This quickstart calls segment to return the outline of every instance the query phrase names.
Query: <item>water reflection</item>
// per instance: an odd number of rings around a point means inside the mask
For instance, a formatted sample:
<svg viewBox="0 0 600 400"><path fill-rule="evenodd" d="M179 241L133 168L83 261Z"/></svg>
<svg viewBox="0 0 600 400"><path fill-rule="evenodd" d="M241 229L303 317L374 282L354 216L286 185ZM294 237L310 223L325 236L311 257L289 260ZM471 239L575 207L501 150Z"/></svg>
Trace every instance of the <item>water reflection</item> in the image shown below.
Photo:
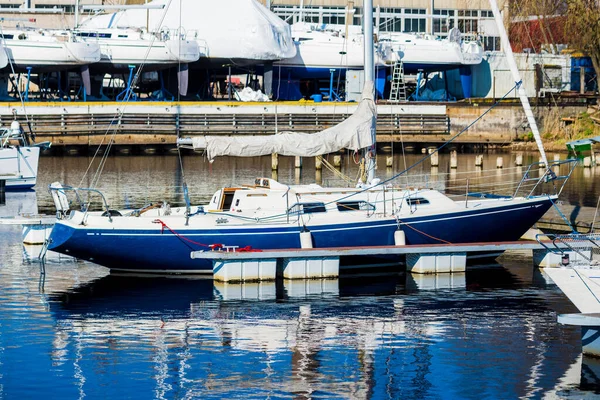
<svg viewBox="0 0 600 400"><path fill-rule="evenodd" d="M556 367L557 360L571 357L547 344L562 339L561 328L547 315L553 296L530 288L528 283L500 267L459 276L436 287L435 282L404 274L344 277L338 280L325 280L235 285L214 283L206 279L110 275L48 295L50 310L55 323L52 357L57 365L71 364L85 382L109 364L112 381L121 382L120 374L137 367L139 362L127 359L133 354L142 355L157 397L214 396L221 397L251 393L255 396L335 397L384 398L471 397L482 388L498 395L494 388L498 381L504 382L503 396L520 397L551 390L564 371ZM484 377L474 384L471 370ZM528 375L532 377L528 385L521 378ZM418 290L420 283L428 290Z"/></svg>
<svg viewBox="0 0 600 400"><path fill-rule="evenodd" d="M271 171L271 157L245 158L219 158L210 164L204 157L197 155L185 155L182 160L192 202L199 203L208 201L214 192L220 187L252 183L257 176L271 177L287 184L320 182L327 186L348 186L344 178L326 169L315 173L315 159L304 157L302 168L294 168L294 157L279 157L279 171ZM139 206L151 201L164 200L178 204L182 203L181 185L183 180L177 155L148 156L116 156L109 158L98 187L107 193L112 207ZM440 166L433 169L425 162L413 168L407 176L403 176L392 183L398 185L430 187L440 190L457 191L464 193L465 179L470 178L470 186L473 190L504 191L509 187L515 188L525 169L510 164L501 169L496 168L496 154L484 154L483 168L475 167L472 154L458 154L458 169L449 169L449 154L440 154ZM91 182L90 174L85 175L92 157L68 157L41 157L37 190L42 211L51 210L51 198L46 189L51 182L58 181L74 186L89 186ZM599 167L591 168L577 167L563 194L564 202L594 207L600 192L600 183L593 177ZM393 176L405 169L404 165L412 165L422 159L421 154L407 154L403 157L397 154L390 169L383 160L377 163L377 175L383 177ZM352 162L343 162L341 168L342 175L354 181L360 167ZM536 153L525 153L524 166L537 160ZM568 171L568 165L561 165L559 173L565 175ZM91 173L96 172L93 165Z"/></svg>

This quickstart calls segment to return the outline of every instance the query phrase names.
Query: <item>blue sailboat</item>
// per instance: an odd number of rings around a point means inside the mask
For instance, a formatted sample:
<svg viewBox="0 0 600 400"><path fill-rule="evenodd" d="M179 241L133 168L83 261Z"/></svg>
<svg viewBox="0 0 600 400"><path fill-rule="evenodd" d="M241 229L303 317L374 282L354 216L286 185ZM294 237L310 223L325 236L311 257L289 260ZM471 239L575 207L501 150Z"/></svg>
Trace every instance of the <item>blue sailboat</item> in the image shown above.
<svg viewBox="0 0 600 400"><path fill-rule="evenodd" d="M562 188L556 187L554 193L538 189L549 182L552 188L557 179L550 169L541 169L537 178L528 170L513 195L455 199L437 190L393 187L375 177L375 121L373 40L365 40L365 75L368 79L360 102L353 115L340 124L315 134L287 132L265 137L198 137L180 140L180 145L205 150L209 159L220 156L239 156L252 157L276 153L282 155L312 157L345 149L363 153L364 173L356 187L325 188L315 184L290 186L268 178L259 178L251 185L222 188L216 192L208 204L192 206L187 199L184 207L171 207L165 205L134 210L112 210L104 199L102 211L71 211L67 195L71 190L82 197L83 189L66 188L54 183L51 188L59 216L49 240L48 249L90 261L117 271L161 273L212 273L212 264L189 258L192 251L224 248L247 251L270 249L348 247L441 243L447 244L517 240L554 204ZM366 16L365 37L372 38L372 18ZM365 1L365 10L370 10L369 1Z"/></svg>

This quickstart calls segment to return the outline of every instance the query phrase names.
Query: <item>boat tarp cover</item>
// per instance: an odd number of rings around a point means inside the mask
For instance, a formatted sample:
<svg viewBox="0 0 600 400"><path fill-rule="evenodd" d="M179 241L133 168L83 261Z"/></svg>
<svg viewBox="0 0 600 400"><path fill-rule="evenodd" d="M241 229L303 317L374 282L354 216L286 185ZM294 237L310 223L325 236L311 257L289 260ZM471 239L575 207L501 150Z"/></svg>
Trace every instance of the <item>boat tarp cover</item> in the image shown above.
<svg viewBox="0 0 600 400"><path fill-rule="evenodd" d="M154 0L148 3L151 6L165 5L165 9L128 9L109 14L94 15L81 23L82 29L129 28L149 29L154 32L168 32L182 27L182 31L188 39L196 37L202 51L210 59L278 60L293 57L296 53L296 47L292 39L290 26L256 0L180 0L176 1L164 0Z"/></svg>
<svg viewBox="0 0 600 400"><path fill-rule="evenodd" d="M219 156L233 156L248 157L274 154L310 157L336 152L342 149L356 150L369 147L374 144L374 134L376 111L373 95L373 82L367 82L363 91L362 98L355 112L347 119L335 126L316 133L282 132L276 135L258 136L205 136L191 138L194 149L206 149L208 158L212 160Z"/></svg>

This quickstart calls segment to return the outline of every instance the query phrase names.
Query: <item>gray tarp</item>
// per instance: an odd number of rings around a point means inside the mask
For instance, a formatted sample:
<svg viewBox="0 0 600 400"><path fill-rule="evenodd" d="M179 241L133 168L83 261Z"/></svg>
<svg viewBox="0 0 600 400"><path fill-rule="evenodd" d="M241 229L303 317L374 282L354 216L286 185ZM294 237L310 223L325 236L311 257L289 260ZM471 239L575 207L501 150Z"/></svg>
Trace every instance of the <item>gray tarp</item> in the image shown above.
<svg viewBox="0 0 600 400"><path fill-rule="evenodd" d="M362 99L354 113L344 121L337 125L317 133L312 134L292 132L283 132L275 135L261 136L205 136L191 138L194 149L206 149L209 161L219 156L233 156L248 157L266 155L275 153L288 156L301 156L308 157L332 153L344 148L352 150L356 150L369 147L374 144L374 134L376 111L373 95L373 82L367 82L363 91Z"/></svg>

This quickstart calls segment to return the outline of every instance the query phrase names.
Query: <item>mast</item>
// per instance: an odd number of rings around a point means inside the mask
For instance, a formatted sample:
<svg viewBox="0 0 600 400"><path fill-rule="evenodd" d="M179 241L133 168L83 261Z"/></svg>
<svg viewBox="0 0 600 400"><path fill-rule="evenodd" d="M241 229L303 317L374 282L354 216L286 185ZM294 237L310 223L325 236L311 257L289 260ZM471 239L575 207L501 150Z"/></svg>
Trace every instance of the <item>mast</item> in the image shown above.
<svg viewBox="0 0 600 400"><path fill-rule="evenodd" d="M502 47L505 54L515 83L518 84L517 91L523 107L526 116L542 158L544 165L548 168L549 166L539 131L537 124L535 119L527 96L521 83L522 81L514 56L508 36L496 0L489 0L501 38Z"/></svg>
<svg viewBox="0 0 600 400"><path fill-rule="evenodd" d="M363 5L363 19L364 49L365 53L364 58L364 78L365 82L374 82L375 75L374 72L374 40L373 17L373 0L364 0ZM369 148L365 149L364 154L366 164L365 166L367 174L367 183L371 183L375 178L375 160L376 142L375 140L376 134L375 130L376 126L376 117L373 117L371 130L372 134L372 141L373 145Z"/></svg>
<svg viewBox="0 0 600 400"><path fill-rule="evenodd" d="M74 17L74 28L77 29L79 24L80 3L80 0L76 0L75 4Z"/></svg>

